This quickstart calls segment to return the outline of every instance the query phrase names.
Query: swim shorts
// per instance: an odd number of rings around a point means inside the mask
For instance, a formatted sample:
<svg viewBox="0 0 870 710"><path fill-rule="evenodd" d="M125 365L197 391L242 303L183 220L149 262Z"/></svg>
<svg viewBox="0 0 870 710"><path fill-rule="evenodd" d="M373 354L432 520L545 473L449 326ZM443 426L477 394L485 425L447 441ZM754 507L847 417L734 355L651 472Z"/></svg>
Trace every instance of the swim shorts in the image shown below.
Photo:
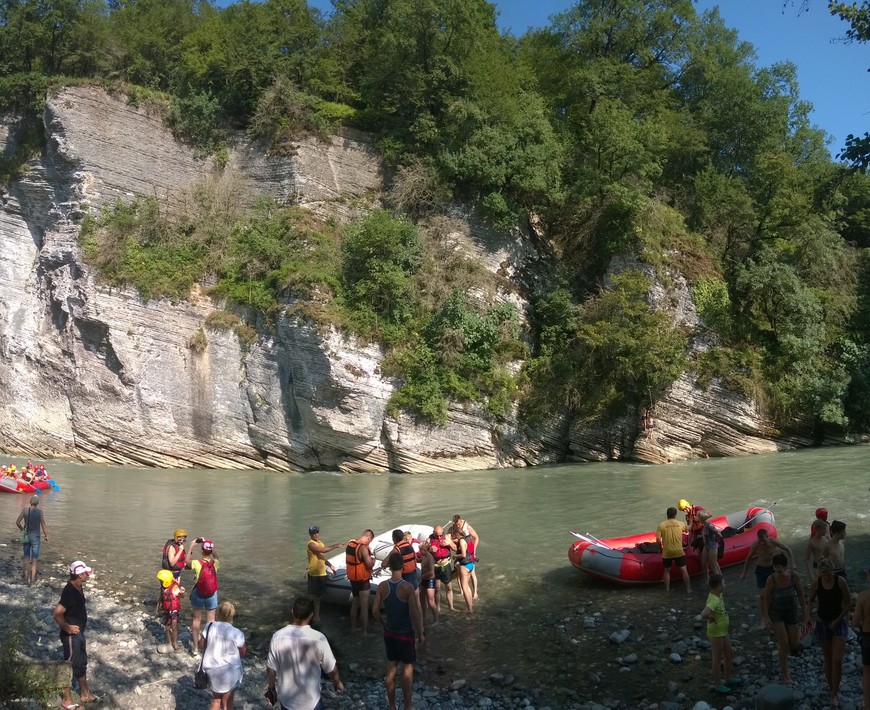
<svg viewBox="0 0 870 710"><path fill-rule="evenodd" d="M773 574L773 566L760 566L756 565L755 570L756 581L758 589L765 589L767 579Z"/></svg>
<svg viewBox="0 0 870 710"><path fill-rule="evenodd" d="M435 566L435 579L445 584L449 584L451 580L452 574L452 569L450 565L444 565L442 566Z"/></svg>
<svg viewBox="0 0 870 710"><path fill-rule="evenodd" d="M672 565L672 564L676 564L677 567L681 568L686 566L686 557L684 556L673 558L663 558L663 562L665 569L669 569Z"/></svg>
<svg viewBox="0 0 870 710"><path fill-rule="evenodd" d="M434 577L427 580L423 580L421 584L422 588L427 589L435 589L435 583L436 581Z"/></svg>
<svg viewBox="0 0 870 710"><path fill-rule="evenodd" d="M862 658L862 664L865 666L870 666L870 633L862 633L860 637L860 643Z"/></svg>
<svg viewBox="0 0 870 710"><path fill-rule="evenodd" d="M354 597L358 597L361 592L370 590L371 587L370 580L360 582L356 581L351 581L350 583L352 595Z"/></svg>
<svg viewBox="0 0 870 710"><path fill-rule="evenodd" d="M774 599L770 605L769 616L771 622L781 622L787 625L797 625L799 618L799 611L796 598L792 603L778 603Z"/></svg>
<svg viewBox="0 0 870 710"><path fill-rule="evenodd" d="M174 620L178 620L179 616L179 610L167 610L169 611L164 611L163 620L164 625L168 625Z"/></svg>
<svg viewBox="0 0 870 710"><path fill-rule="evenodd" d="M391 662L399 662L407 664L413 664L416 660L416 656L415 639L414 635L396 634L389 631L384 631L384 640L387 660Z"/></svg>
<svg viewBox="0 0 870 710"><path fill-rule="evenodd" d="M316 597L320 597L324 595L326 591L326 584L327 576L314 576L309 574L307 584L307 590L309 594Z"/></svg>

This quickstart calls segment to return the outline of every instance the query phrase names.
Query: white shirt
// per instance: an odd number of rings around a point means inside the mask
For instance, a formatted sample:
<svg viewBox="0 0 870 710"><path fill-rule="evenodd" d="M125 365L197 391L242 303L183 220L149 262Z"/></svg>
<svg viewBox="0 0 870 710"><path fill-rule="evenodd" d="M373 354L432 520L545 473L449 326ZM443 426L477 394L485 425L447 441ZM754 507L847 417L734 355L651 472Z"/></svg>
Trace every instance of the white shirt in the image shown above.
<svg viewBox="0 0 870 710"><path fill-rule="evenodd" d="M322 672L328 674L335 669L336 661L325 635L307 626L288 625L277 631L272 637L266 666L276 672L277 677L276 686L280 703L289 710L313 710L321 699L320 681Z"/></svg>
<svg viewBox="0 0 870 710"><path fill-rule="evenodd" d="M203 657L202 666L204 670L208 670L228 666L241 670L242 662L239 649L246 644L243 632L226 622L217 621L206 624L205 628L201 630L201 638L208 641Z"/></svg>

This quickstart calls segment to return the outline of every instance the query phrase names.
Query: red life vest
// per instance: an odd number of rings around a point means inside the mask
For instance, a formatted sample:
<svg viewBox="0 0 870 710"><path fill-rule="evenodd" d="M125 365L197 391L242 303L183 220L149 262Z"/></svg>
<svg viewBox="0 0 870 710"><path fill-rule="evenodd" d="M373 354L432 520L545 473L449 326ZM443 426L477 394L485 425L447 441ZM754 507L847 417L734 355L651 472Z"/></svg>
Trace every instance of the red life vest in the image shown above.
<svg viewBox="0 0 870 710"><path fill-rule="evenodd" d="M187 554L184 549L184 545L179 546L180 550L180 554L174 566L169 562L168 550L171 545L175 545L175 539L171 539L166 542L163 548L162 568L173 571L174 573L179 572L185 568Z"/></svg>
<svg viewBox="0 0 870 710"><path fill-rule="evenodd" d="M447 539L442 535L440 538L433 533L432 533L429 538L431 546L431 553L436 561L442 561L450 557L451 553L451 548L447 546L445 540Z"/></svg>
<svg viewBox="0 0 870 710"><path fill-rule="evenodd" d="M346 571L347 577L350 581L359 582L364 582L369 580L373 577L371 571L363 561L360 555L360 549L367 546L355 540L350 540L346 549Z"/></svg>
<svg viewBox="0 0 870 710"><path fill-rule="evenodd" d="M180 610L180 597L175 592L178 587L177 583L173 582L170 586L162 590L162 607L164 611L176 611Z"/></svg>

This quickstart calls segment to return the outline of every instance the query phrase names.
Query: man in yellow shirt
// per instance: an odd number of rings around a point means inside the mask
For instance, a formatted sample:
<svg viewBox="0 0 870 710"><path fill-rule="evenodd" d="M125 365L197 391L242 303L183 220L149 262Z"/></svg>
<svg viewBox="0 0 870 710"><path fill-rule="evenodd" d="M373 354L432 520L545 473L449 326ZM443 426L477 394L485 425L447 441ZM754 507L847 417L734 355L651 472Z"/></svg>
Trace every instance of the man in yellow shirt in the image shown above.
<svg viewBox="0 0 870 710"><path fill-rule="evenodd" d="M307 545L308 571L308 592L314 599L314 610L313 621L319 621L321 598L326 590L327 566L334 574L335 568L325 559L324 554L343 546L339 544L328 546L319 539L319 526L313 524L309 529L310 540Z"/></svg>
<svg viewBox="0 0 870 710"><path fill-rule="evenodd" d="M683 534L688 531L686 525L676 517L678 512L675 507L668 507L667 512L667 519L658 526L656 532L656 541L662 549L663 567L663 579L666 592L670 590L670 569L673 564L677 566L681 573L687 592L692 593L690 580L686 566L686 559L683 544Z"/></svg>

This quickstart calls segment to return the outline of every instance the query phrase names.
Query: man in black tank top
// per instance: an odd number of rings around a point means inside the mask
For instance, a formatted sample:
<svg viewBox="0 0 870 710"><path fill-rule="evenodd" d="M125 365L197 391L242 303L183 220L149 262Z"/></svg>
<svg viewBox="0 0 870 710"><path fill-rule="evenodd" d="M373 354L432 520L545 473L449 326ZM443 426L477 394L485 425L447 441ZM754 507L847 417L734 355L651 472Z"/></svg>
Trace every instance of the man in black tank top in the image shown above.
<svg viewBox="0 0 870 710"><path fill-rule="evenodd" d="M386 686L389 710L396 710L396 697L395 686L398 663L404 664L401 682L405 709L412 710L413 665L416 660L415 642L424 643L425 638L419 597L410 583L402 579L403 560L401 554L394 552L389 555L387 563L391 572L391 578L379 584L373 608L373 616L384 625L384 640L387 658Z"/></svg>

